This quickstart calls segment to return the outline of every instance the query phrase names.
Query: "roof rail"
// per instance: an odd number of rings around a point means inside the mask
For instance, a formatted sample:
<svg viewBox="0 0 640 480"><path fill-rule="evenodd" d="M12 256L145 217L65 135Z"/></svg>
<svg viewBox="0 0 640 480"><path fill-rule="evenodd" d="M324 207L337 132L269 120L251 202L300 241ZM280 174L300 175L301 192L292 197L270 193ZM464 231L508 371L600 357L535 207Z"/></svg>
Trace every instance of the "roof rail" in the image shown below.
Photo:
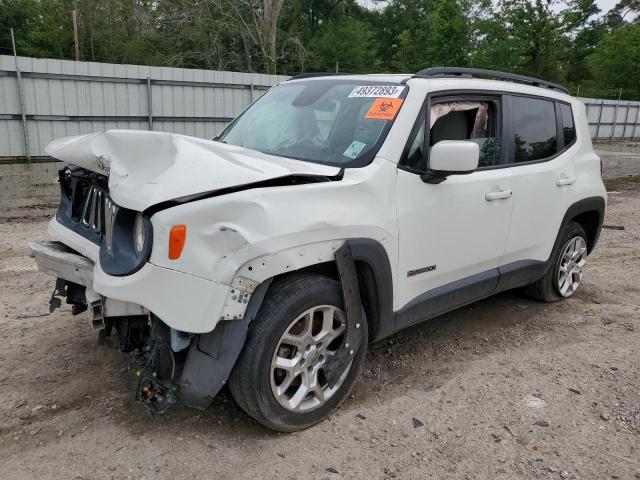
<svg viewBox="0 0 640 480"><path fill-rule="evenodd" d="M478 77L489 77L507 80L529 84L533 86L548 88L569 94L568 90L563 86L550 82L532 77L510 73L484 69L457 67L435 67L424 69L414 74L412 78L426 78L449 77L463 76Z"/></svg>
<svg viewBox="0 0 640 480"><path fill-rule="evenodd" d="M345 73L325 72L308 72L306 73L302 73L289 78L288 81L291 80L296 80L300 79L318 77L331 76L342 75L346 75Z"/></svg>

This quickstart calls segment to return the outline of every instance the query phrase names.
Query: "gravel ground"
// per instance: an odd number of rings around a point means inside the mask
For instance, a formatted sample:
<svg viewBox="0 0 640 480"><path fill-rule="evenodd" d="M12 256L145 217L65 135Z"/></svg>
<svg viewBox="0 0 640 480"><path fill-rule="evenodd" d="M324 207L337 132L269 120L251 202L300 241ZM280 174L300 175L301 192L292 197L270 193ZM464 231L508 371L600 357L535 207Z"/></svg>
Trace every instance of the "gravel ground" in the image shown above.
<svg viewBox="0 0 640 480"><path fill-rule="evenodd" d="M73 317L68 307L48 315L47 303L54 284L51 278L37 272L24 241L45 237L46 223L57 203L51 164L26 169L7 165L0 169L0 462L0 479L253 478L304 479L381 478L435 478L480 479L549 478L553 479L640 478L640 183L636 177L609 183L610 199L605 224L626 227L622 230L603 229L599 246L590 258L583 285L571 300L553 304L540 304L509 291L398 334L371 347L364 370L351 398L326 421L303 432L276 435L252 421L235 405L229 393L224 391L205 413L176 406L160 418L152 418L131 398L135 381L126 356L96 344L96 336L83 317Z"/></svg>

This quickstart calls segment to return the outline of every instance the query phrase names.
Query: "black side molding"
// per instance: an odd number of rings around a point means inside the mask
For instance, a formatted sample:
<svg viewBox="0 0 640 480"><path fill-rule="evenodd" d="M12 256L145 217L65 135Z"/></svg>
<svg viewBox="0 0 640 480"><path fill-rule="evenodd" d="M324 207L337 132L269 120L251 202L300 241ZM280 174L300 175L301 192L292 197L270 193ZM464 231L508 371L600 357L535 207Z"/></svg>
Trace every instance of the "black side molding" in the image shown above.
<svg viewBox="0 0 640 480"><path fill-rule="evenodd" d="M386 250L378 241L366 238L347 239L357 270L360 263L364 264L369 270L363 269L359 270L359 281L361 288L364 292L364 301L369 304L370 309L367 313L370 326L371 341L376 341L395 333L395 317L393 309L393 282L390 262Z"/></svg>
<svg viewBox="0 0 640 480"><path fill-rule="evenodd" d="M501 266L498 269L500 277L495 293L502 292L508 290L525 286L535 282L543 276L546 270L547 262L532 260L522 260Z"/></svg>
<svg viewBox="0 0 640 480"><path fill-rule="evenodd" d="M487 297L495 293L499 280L499 270L495 268L430 290L420 295L412 300L396 313L396 331L446 313L457 308Z"/></svg>
<svg viewBox="0 0 640 480"><path fill-rule="evenodd" d="M552 250L551 255L552 255L561 240L560 236L567 224L580 214L593 211L597 212L599 217L594 235L589 246L589 254L595 247L599 238L604 218L605 210L605 201L603 197L599 196L595 196L593 197L588 197L572 204L568 209L564 216L557 235L556 241Z"/></svg>

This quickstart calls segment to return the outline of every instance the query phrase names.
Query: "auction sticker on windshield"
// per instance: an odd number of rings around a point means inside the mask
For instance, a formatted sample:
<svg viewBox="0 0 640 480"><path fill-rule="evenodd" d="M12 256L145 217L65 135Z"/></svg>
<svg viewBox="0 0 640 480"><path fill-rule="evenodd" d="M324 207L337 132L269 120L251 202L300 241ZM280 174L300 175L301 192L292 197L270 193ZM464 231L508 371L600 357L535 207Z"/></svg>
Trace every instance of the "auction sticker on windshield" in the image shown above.
<svg viewBox="0 0 640 480"><path fill-rule="evenodd" d="M403 102L403 99L391 98L376 98L365 115L365 119L370 119L393 120Z"/></svg>
<svg viewBox="0 0 640 480"><path fill-rule="evenodd" d="M398 98L402 92L404 88L403 86L391 85L380 85L376 86L356 86L351 92L348 97L351 98Z"/></svg>
<svg viewBox="0 0 640 480"><path fill-rule="evenodd" d="M354 159L357 157L366 145L367 144L357 141L353 141L350 146L346 149L343 155L349 158Z"/></svg>

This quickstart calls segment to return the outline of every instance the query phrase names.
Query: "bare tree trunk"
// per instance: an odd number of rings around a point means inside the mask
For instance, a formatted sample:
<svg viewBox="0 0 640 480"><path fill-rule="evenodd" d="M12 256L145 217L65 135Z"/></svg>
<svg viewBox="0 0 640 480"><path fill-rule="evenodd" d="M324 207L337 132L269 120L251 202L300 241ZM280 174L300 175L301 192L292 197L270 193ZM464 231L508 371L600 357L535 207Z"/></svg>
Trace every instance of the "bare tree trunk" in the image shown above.
<svg viewBox="0 0 640 480"><path fill-rule="evenodd" d="M252 61L251 54L248 42L246 37L243 36L242 42L245 56L245 60L246 64L245 66L248 72L253 72Z"/></svg>
<svg viewBox="0 0 640 480"><path fill-rule="evenodd" d="M267 62L267 73L276 74L277 46L277 25L284 1L285 0L263 0L263 12L262 25L266 46L266 50L268 55Z"/></svg>

